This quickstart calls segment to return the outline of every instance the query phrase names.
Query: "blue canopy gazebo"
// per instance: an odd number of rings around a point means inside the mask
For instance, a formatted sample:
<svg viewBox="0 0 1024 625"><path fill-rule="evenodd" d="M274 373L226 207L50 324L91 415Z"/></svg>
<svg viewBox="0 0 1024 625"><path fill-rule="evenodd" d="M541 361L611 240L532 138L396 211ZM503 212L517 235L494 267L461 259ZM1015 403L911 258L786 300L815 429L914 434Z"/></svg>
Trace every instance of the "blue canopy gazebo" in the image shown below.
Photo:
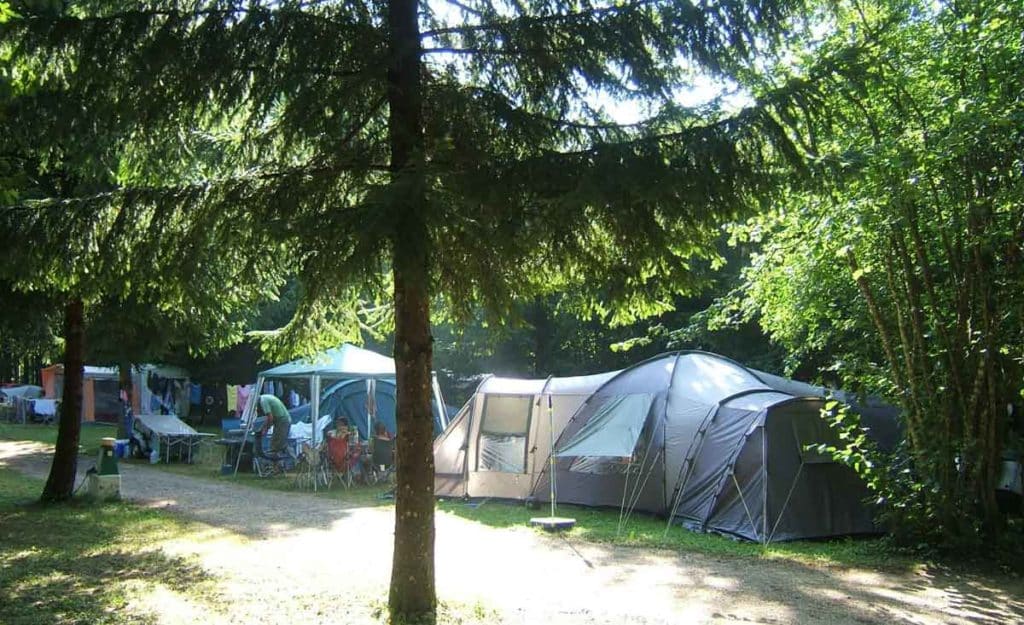
<svg viewBox="0 0 1024 625"><path fill-rule="evenodd" d="M351 390L358 389L364 396L373 400L364 402L366 409L359 415L362 419L350 419L364 439L372 435L372 419L379 418L394 434L395 420L395 401L382 401L377 397L382 394L393 398L396 382L395 365L393 359L366 349L345 343L337 348L330 349L308 358L300 359L271 368L259 373L256 384L256 398L262 390L266 381L280 380L287 381L308 380L311 400L309 405L312 445L316 445L319 434L317 425L324 402L340 392L351 394ZM436 374L432 374L432 392L435 432L443 431L447 426L447 414ZM242 417L246 438L252 430L257 402L255 397L246 404Z"/></svg>

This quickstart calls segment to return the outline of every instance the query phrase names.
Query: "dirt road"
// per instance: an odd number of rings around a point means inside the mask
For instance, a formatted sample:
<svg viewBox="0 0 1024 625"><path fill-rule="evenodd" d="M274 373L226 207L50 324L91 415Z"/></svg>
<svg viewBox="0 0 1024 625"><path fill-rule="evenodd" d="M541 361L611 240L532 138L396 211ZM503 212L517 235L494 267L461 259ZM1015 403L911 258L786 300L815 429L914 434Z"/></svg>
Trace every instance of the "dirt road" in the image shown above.
<svg viewBox="0 0 1024 625"><path fill-rule="evenodd" d="M495 529L442 513L437 518L437 582L440 599L459 605L481 605L479 621L532 624L708 624L753 623L815 625L1024 623L1024 583L1018 578L988 578L936 572L900 573L808 566L800 564L590 544L537 533L525 528ZM371 620L385 598L390 573L393 514L392 508L348 508L336 501L181 476L148 466L122 465L123 496L144 505L164 508L202 523L206 527L191 540L166 543L160 547L173 554L195 556L204 568L217 577L224 605L213 612L179 595L155 599L164 623L189 622L201 613L203 622L294 623L353 623ZM37 444L0 441L0 464L43 478L49 465L48 449Z"/></svg>

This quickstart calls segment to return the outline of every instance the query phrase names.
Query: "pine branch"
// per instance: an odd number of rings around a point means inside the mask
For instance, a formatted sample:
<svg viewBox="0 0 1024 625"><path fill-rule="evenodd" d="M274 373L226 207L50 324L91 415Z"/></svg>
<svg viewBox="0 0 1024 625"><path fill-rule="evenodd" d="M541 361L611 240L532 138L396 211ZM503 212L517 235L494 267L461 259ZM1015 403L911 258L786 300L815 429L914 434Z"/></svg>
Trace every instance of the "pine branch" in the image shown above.
<svg viewBox="0 0 1024 625"><path fill-rule="evenodd" d="M422 49L422 54L445 54L468 55L484 55L503 56L526 57L530 56L541 57L549 57L570 52L569 50L552 48L531 48L509 49L477 48L436 47Z"/></svg>
<svg viewBox="0 0 1024 625"><path fill-rule="evenodd" d="M464 34L492 30L505 30L561 22L569 22L597 17L609 14L619 14L624 13L659 2L661 0L639 0L633 3L614 6L598 7L576 12L540 16L534 15L523 15L519 17L485 23L459 26L449 26L421 32L421 38L427 38L449 34Z"/></svg>
<svg viewBox="0 0 1024 625"><path fill-rule="evenodd" d="M318 2L310 2L283 9L272 10L266 7L253 7L235 6L224 9L195 9L190 11L175 9L154 9L124 11L102 15L95 15L70 17L66 15L54 16L43 13L29 14L24 21L45 21L60 24L74 23L78 24L95 23L106 23L133 20L149 20L162 17L173 18L183 21L204 17L216 17L227 18L232 16L255 15L267 16L278 15L298 16L335 25L345 24L323 15L308 12L301 9L322 4Z"/></svg>
<svg viewBox="0 0 1024 625"><path fill-rule="evenodd" d="M375 164L352 164L342 164L298 167L275 171L261 172L247 175L208 180L190 184L166 186L125 186L90 195L64 198L47 198L24 204L0 206L0 214L18 211L38 211L42 209L62 208L75 205L88 204L103 200L112 200L130 195L167 196L183 196L211 190L216 187L236 185L292 177L300 178L342 173L349 171L372 171L384 173L391 171L387 165Z"/></svg>
<svg viewBox="0 0 1024 625"><path fill-rule="evenodd" d="M605 131L624 130L634 128L643 128L648 126L653 122L653 118L631 123L618 123L614 122L600 123L590 123L567 119L563 117L553 117L530 111L515 103L508 97L499 91L479 86L472 86L467 89L472 93L499 101L509 110L523 116L551 126L588 131Z"/></svg>

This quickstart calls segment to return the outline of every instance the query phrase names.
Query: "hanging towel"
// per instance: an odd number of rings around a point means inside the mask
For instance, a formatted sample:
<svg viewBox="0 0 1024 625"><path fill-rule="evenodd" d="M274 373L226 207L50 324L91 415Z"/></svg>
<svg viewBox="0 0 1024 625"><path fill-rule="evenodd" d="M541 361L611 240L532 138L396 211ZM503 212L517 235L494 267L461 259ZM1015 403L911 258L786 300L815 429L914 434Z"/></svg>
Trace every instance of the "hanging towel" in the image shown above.
<svg viewBox="0 0 1024 625"><path fill-rule="evenodd" d="M233 385L228 385L226 389L226 401L227 403L226 408L228 412L237 411L237 386Z"/></svg>

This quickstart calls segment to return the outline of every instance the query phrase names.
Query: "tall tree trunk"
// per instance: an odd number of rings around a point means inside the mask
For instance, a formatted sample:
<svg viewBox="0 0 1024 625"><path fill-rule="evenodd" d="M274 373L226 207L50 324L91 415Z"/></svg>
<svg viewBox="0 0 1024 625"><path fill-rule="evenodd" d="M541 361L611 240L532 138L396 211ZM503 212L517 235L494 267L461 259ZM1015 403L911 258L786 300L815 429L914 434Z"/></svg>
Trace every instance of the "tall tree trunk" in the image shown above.
<svg viewBox="0 0 1024 625"><path fill-rule="evenodd" d="M57 502L69 500L73 494L76 475L81 422L84 358L84 306L82 300L75 298L66 304L64 329L65 349L63 366L64 370L64 383L61 410L56 447L50 473L41 497L43 502Z"/></svg>
<svg viewBox="0 0 1024 625"><path fill-rule="evenodd" d="M425 219L425 195L422 166L423 151L421 84L421 56L417 0L388 0L390 61L388 71L389 134L392 178L390 188L395 232L392 240L395 305L395 351L397 386L397 475L395 537L389 604L392 619L397 622L433 622L437 613L434 577L434 519L431 387L432 341L429 314L429 234Z"/></svg>
<svg viewBox="0 0 1024 625"><path fill-rule="evenodd" d="M131 405L133 390L133 385L131 371L131 363L122 360L119 364L119 388L121 400L121 413L118 420L117 427L117 437L120 439L125 439L129 437L130 433L127 428L127 425L125 417Z"/></svg>

